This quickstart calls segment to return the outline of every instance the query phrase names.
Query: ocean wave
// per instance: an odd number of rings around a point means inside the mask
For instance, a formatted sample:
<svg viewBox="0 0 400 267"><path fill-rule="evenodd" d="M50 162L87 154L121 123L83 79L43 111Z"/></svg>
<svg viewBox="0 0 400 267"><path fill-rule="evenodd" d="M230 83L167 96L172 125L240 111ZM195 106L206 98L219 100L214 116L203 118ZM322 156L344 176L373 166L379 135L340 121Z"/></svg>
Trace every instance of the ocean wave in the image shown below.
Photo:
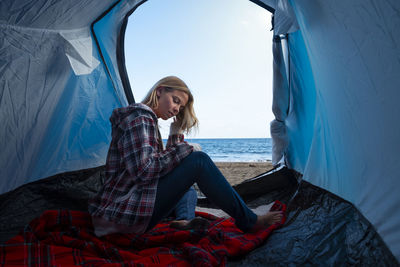
<svg viewBox="0 0 400 267"><path fill-rule="evenodd" d="M272 143L270 138L245 138L243 139L188 139L187 141L191 143L197 143L201 146L203 151L207 153L214 161L223 162L221 161L234 162L262 162L267 161L272 159Z"/></svg>

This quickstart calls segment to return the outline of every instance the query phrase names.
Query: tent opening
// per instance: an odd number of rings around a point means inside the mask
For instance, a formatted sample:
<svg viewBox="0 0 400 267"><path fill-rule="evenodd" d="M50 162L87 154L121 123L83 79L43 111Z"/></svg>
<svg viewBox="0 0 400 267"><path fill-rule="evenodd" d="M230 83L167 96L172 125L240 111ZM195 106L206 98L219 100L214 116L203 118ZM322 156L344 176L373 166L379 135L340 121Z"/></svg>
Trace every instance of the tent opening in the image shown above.
<svg viewBox="0 0 400 267"><path fill-rule="evenodd" d="M201 1L195 5L185 2L176 0L165 2L158 0L153 0L144 3L130 15L125 34L125 62L135 102L140 102L153 84L163 77L170 75L176 75L185 81L191 89L195 99L195 110L200 122L199 131L188 136L188 138L270 138L269 123L273 120L272 107L272 49L271 12L247 0L237 0ZM160 121L162 137L167 137L170 121Z"/></svg>

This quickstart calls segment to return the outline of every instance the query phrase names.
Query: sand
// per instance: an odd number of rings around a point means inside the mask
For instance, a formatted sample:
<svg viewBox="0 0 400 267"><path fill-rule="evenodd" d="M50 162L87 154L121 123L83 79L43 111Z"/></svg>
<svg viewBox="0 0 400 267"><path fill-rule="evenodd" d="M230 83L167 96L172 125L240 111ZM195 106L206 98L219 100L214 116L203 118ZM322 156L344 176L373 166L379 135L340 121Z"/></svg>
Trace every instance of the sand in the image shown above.
<svg viewBox="0 0 400 267"><path fill-rule="evenodd" d="M247 179L252 178L273 168L272 162L268 161L266 162L215 162L216 166L219 168L226 178L230 183L232 185L238 184Z"/></svg>
<svg viewBox="0 0 400 267"><path fill-rule="evenodd" d="M272 162L268 161L266 162L215 162L216 166L219 168L231 185L235 185L241 183L247 179L252 178L273 168ZM229 217L226 213L219 209L214 209L197 206L195 210L209 213L219 217ZM253 210L256 214L265 214L269 210L272 205L272 204L259 206L258 208Z"/></svg>

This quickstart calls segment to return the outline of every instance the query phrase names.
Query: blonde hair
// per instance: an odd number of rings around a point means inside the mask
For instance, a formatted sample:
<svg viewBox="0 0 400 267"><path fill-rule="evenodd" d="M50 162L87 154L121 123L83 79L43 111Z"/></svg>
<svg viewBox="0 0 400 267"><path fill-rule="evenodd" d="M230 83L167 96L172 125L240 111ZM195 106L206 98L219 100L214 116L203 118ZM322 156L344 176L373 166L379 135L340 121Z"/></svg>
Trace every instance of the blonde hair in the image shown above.
<svg viewBox="0 0 400 267"><path fill-rule="evenodd" d="M175 76L168 76L163 78L153 85L146 96L141 102L153 109L158 107L158 98L156 93L157 89L161 87L168 92L170 92L174 90L178 90L184 92L188 95L188 101L183 110L179 112L175 119L181 123L180 128L188 134L193 127L198 127L198 120L195 114L193 106L194 102L193 96L190 90L186 84L179 78Z"/></svg>

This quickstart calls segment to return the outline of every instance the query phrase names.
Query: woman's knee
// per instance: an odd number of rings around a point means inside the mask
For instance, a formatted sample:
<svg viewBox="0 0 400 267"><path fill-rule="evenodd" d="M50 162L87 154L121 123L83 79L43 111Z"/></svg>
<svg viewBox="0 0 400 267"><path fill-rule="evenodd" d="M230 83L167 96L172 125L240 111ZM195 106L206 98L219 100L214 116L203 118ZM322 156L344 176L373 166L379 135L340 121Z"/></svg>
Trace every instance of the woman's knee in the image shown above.
<svg viewBox="0 0 400 267"><path fill-rule="evenodd" d="M194 187L193 185L192 188L191 186L187 192L190 197L197 200L197 192L195 188Z"/></svg>
<svg viewBox="0 0 400 267"><path fill-rule="evenodd" d="M181 165L183 165L191 171L191 173L194 173L196 177L204 170L204 167L208 166L213 163L213 162L209 156L205 153L201 151L193 151L189 156L185 158Z"/></svg>
<svg viewBox="0 0 400 267"><path fill-rule="evenodd" d="M191 154L191 156L199 160L204 161L211 161L211 159L208 154L202 151L193 151Z"/></svg>

